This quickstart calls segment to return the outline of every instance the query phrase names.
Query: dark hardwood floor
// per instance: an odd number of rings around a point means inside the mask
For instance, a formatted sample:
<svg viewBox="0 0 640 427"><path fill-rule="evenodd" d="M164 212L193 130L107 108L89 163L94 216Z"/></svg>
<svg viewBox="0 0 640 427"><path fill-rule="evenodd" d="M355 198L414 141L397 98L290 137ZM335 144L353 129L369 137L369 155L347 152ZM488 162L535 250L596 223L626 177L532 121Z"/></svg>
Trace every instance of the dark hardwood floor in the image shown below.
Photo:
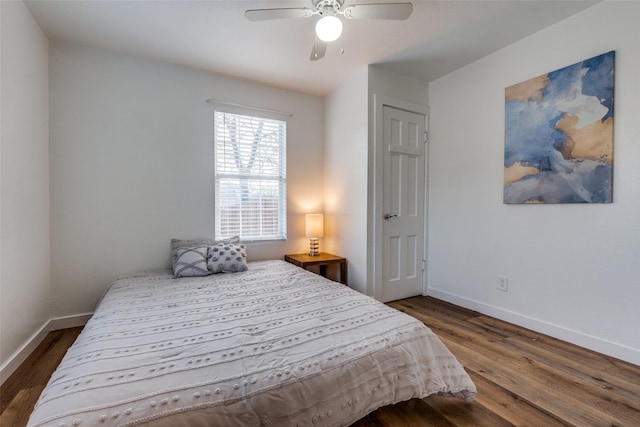
<svg viewBox="0 0 640 427"><path fill-rule="evenodd" d="M355 427L402 426L462 426L467 427L498 426L640 426L640 367L609 357L428 297L415 297L388 304L421 320L437 334L464 366L477 386L478 393L474 402L468 403L449 397L432 396L381 408L354 424ZM0 427L24 426L39 395L68 348L80 332L81 327L51 332L36 350L0 388L1 411Z"/></svg>

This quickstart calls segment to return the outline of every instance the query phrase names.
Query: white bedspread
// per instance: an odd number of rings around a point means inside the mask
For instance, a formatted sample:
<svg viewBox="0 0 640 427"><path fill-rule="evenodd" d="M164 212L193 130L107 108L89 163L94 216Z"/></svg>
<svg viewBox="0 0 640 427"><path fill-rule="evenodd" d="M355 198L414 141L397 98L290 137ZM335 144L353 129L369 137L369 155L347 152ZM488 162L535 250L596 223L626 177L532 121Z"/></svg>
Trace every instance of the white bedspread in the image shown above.
<svg viewBox="0 0 640 427"><path fill-rule="evenodd" d="M451 394L469 400L475 395L475 386L456 359L433 333L419 321L346 287L282 261L251 262L246 272L195 278L173 279L169 272L131 276L114 282L93 316L50 380L29 420L29 426L109 426L113 425L194 426L253 426L257 425L318 426L348 425L379 407L416 397L425 397L433 393Z"/></svg>

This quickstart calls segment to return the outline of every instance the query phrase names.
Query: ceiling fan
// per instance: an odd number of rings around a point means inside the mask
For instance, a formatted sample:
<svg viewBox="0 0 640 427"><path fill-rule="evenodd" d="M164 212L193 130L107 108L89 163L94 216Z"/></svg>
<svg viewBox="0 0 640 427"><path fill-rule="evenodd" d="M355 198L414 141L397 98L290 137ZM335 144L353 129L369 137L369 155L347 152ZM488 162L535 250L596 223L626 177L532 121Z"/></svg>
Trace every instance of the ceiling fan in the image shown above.
<svg viewBox="0 0 640 427"><path fill-rule="evenodd" d="M412 14L413 8L412 3L389 3L357 4L341 9L345 0L313 0L313 8L297 8L254 9L245 11L245 17L251 21L294 18L309 18L315 15L322 17L316 23L316 33L314 45L309 60L314 61L321 59L326 53L327 43L337 40L342 32L342 22L338 16L342 15L347 19L380 19L405 20Z"/></svg>

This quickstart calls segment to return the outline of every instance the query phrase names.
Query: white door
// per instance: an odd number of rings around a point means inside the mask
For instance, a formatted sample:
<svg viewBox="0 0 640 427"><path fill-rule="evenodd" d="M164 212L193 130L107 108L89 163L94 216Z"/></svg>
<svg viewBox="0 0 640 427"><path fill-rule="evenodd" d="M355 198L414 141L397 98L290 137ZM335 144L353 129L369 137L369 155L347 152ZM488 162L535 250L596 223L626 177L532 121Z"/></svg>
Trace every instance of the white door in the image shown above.
<svg viewBox="0 0 640 427"><path fill-rule="evenodd" d="M383 106L383 210L382 233L383 241L382 252L382 301L385 302L423 294L423 270L425 226L425 157L426 117L421 114Z"/></svg>

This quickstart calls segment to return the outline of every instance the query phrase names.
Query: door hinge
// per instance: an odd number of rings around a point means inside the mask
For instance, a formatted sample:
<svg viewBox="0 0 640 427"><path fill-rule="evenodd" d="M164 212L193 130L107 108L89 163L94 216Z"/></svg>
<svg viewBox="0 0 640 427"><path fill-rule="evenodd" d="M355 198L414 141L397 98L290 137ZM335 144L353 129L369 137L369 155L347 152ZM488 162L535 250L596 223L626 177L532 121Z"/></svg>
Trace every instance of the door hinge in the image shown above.
<svg viewBox="0 0 640 427"><path fill-rule="evenodd" d="M423 259L422 262L422 271L426 271L426 263L427 261Z"/></svg>
<svg viewBox="0 0 640 427"><path fill-rule="evenodd" d="M428 131L425 131L424 134L424 143L428 143L429 136Z"/></svg>

